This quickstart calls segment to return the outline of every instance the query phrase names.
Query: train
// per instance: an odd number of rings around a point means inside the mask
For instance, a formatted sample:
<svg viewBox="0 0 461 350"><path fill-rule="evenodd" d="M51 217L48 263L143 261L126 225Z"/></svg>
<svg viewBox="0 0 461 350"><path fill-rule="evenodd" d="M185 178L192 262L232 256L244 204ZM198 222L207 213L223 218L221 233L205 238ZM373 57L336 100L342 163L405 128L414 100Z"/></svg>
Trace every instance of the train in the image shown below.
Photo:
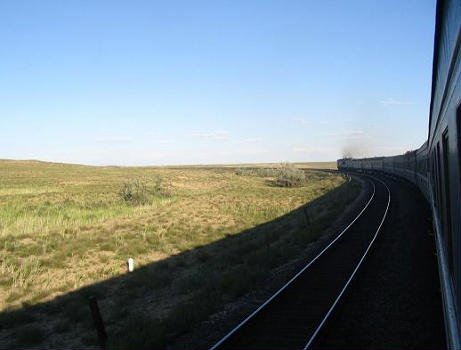
<svg viewBox="0 0 461 350"><path fill-rule="evenodd" d="M399 176L417 185L431 207L435 237L447 343L449 349L461 349L460 332L461 283L460 279L461 193L461 36L461 0L438 0L436 10L431 99L429 114L428 138L420 148L397 156L365 158L360 159L348 158L338 159L337 164L339 171L379 172Z"/></svg>

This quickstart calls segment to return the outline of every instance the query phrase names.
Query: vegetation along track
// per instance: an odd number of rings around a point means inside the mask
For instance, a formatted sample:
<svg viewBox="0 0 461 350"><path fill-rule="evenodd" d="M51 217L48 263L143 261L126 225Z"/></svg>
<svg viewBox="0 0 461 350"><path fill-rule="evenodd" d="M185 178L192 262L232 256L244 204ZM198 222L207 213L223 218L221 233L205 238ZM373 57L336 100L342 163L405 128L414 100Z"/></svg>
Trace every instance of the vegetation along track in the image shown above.
<svg viewBox="0 0 461 350"><path fill-rule="evenodd" d="M373 186L373 193L364 207L354 220L328 245L316 256L287 283L250 315L213 346L210 350L221 349L307 349L310 345L335 307L366 256L379 232L387 214L391 198L390 191L385 183L375 177L367 177Z"/></svg>

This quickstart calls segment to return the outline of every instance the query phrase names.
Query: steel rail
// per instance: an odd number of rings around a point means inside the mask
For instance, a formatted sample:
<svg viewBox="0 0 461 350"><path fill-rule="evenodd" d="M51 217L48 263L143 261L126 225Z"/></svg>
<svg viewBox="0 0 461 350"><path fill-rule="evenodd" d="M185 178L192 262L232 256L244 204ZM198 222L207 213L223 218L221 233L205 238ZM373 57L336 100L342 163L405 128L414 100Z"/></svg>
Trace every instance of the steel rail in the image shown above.
<svg viewBox="0 0 461 350"><path fill-rule="evenodd" d="M266 306L283 291L295 280L305 271L326 251L357 221L369 206L375 195L376 191L376 187L374 183L370 181L373 187L373 192L366 204L356 217L351 221L343 231L339 234L318 254L292 278L275 293L254 311L242 321L208 350L215 350L251 319Z"/></svg>
<svg viewBox="0 0 461 350"><path fill-rule="evenodd" d="M331 314L343 295L364 260L377 237L387 215L390 204L391 199L391 195L390 190L386 183L379 179L373 176L369 176L380 182L386 187L388 194L388 201L385 212L379 225L371 241L357 265L342 289L326 314L311 337L310 337L303 350L307 350L311 345L316 338L318 334Z"/></svg>

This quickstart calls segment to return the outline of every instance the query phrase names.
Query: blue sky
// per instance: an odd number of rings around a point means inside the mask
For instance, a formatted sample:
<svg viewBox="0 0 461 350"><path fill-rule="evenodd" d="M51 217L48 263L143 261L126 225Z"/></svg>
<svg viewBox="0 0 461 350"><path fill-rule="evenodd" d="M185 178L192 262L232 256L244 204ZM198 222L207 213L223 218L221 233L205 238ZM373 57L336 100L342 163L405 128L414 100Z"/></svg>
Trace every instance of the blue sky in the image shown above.
<svg viewBox="0 0 461 350"><path fill-rule="evenodd" d="M390 155L419 147L427 136L431 80L435 0L298 1L33 1L0 1L0 158L17 159L35 159L101 165L108 164L141 165L335 160L346 152L357 156Z"/></svg>

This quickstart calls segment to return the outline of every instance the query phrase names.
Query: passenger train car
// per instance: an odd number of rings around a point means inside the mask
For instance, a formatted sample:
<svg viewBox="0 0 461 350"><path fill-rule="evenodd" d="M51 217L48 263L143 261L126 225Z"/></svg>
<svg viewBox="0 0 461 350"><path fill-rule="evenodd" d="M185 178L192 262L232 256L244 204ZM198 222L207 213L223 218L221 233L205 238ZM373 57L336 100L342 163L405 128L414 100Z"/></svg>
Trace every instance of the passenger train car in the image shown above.
<svg viewBox="0 0 461 350"><path fill-rule="evenodd" d="M461 201L461 79L461 0L439 0L437 6L433 64L431 101L430 108L428 140L417 150L393 157L380 157L360 159L347 158L338 160L338 170L377 171L397 175L406 179L418 186L430 204L432 211L437 251L447 339L449 349L460 349L460 327L461 288L460 269Z"/></svg>

